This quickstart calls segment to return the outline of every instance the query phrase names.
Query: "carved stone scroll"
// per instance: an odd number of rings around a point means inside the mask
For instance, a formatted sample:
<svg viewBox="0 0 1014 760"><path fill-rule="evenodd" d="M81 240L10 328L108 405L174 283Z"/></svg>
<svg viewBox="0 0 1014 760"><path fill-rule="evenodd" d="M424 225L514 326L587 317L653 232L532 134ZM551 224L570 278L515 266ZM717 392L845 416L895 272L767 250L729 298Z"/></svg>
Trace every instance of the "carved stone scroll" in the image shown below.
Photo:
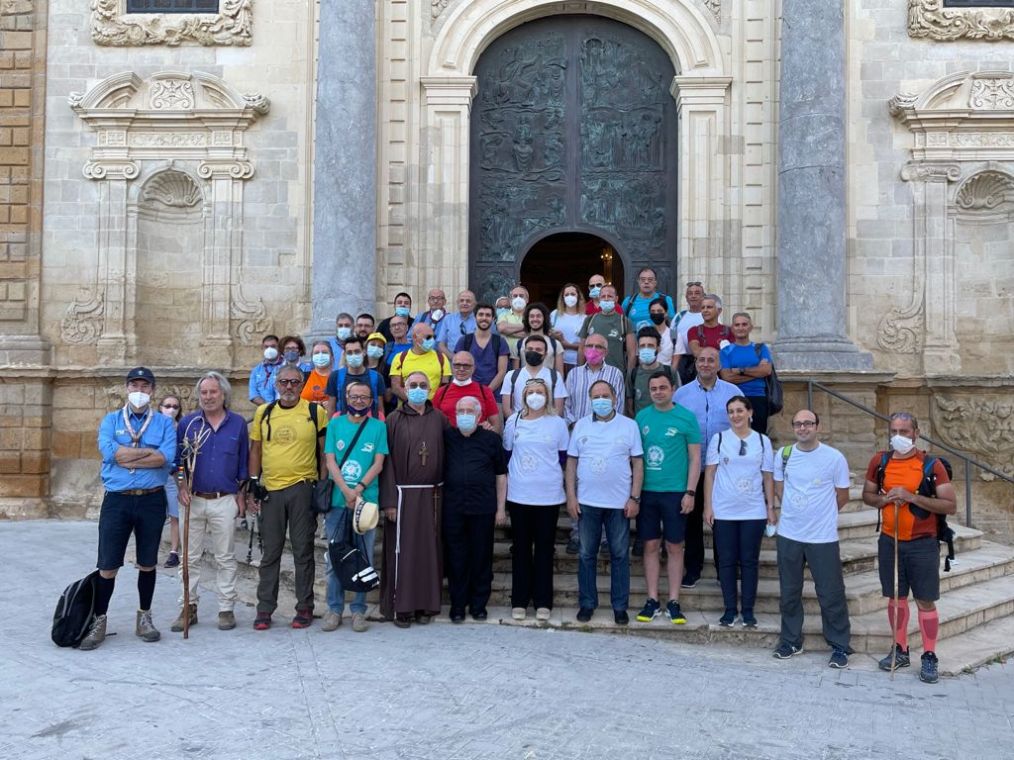
<svg viewBox="0 0 1014 760"><path fill-rule="evenodd" d="M952 41L966 39L993 41L1014 40L1014 9L994 7L977 7L963 8L946 6L945 0L909 0L908 25L909 35L914 38L924 38L940 41Z"/></svg>
<svg viewBox="0 0 1014 760"><path fill-rule="evenodd" d="M178 46L184 44L194 44L204 46L248 46L252 44L252 0L222 0L218 14L126 14L125 0L91 0L91 33L93 41L99 46L133 47L155 45Z"/></svg>

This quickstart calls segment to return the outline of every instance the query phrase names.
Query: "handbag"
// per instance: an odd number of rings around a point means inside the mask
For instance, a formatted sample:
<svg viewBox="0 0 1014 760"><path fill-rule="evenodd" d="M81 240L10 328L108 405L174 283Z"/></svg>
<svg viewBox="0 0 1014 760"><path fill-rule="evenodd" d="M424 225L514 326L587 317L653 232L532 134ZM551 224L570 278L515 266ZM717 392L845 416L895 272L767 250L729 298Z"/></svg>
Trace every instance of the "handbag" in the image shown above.
<svg viewBox="0 0 1014 760"><path fill-rule="evenodd" d="M311 506L314 513L323 515L328 513L332 507L333 490L335 483L329 476L315 482L314 486ZM344 465L355 446L369 418L366 418L359 426L351 442L347 447L338 466L339 472Z"/></svg>
<svg viewBox="0 0 1014 760"><path fill-rule="evenodd" d="M352 533L352 520L348 519L343 522L345 529L343 535L339 536L337 530L328 542L328 558L332 569L339 578L343 591L360 592L369 592L380 584L379 575L370 563L364 548L360 546L363 538Z"/></svg>

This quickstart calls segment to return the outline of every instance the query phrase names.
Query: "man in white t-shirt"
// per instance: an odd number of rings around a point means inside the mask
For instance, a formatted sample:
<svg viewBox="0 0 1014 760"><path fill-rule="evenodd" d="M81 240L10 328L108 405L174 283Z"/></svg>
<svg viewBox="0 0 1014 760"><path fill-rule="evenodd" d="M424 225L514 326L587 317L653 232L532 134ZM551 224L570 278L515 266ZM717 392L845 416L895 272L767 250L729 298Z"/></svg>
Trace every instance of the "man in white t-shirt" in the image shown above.
<svg viewBox="0 0 1014 760"><path fill-rule="evenodd" d="M562 375L553 368L546 365L547 341L542 335L534 334L527 339L525 345L525 357L527 364L520 368L509 372L501 387L501 403L505 420L513 413L521 409L521 395L528 381L538 378L544 380L552 395L550 401L554 404L557 414L562 416L564 411L564 402L568 395Z"/></svg>
<svg viewBox="0 0 1014 760"><path fill-rule="evenodd" d="M850 648L850 624L838 540L838 514L849 498L849 470L844 456L837 450L818 441L819 417L815 412L805 409L796 413L792 422L796 443L781 449L775 456L775 499L782 505L778 526L777 549L780 585L781 641L773 655L781 660L802 652L804 611L802 601L804 563L810 567L821 611L823 635L832 648L829 666L838 669L847 667Z"/></svg>
<svg viewBox="0 0 1014 760"><path fill-rule="evenodd" d="M568 512L572 518L580 518L579 583L579 622L589 622L598 604L597 577L597 556L600 538L604 527L611 558L611 603L616 624L627 625L630 581L629 538L629 519L637 516L643 479L642 443L637 423L618 413L616 393L608 382L600 380L593 383L589 391L592 413L578 420L573 429L569 444L565 479Z"/></svg>

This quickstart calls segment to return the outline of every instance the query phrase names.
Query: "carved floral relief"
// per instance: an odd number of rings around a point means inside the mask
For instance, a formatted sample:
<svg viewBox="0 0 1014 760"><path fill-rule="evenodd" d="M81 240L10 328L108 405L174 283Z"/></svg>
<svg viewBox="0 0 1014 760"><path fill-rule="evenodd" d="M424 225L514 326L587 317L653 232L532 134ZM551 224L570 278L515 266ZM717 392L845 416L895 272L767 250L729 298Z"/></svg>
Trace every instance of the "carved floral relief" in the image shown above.
<svg viewBox="0 0 1014 760"><path fill-rule="evenodd" d="M133 47L155 45L178 46L182 44L193 44L205 46L248 46L252 44L252 0L222 0L218 14L126 14L124 0L91 0L91 33L93 41L99 46Z"/></svg>
<svg viewBox="0 0 1014 760"><path fill-rule="evenodd" d="M909 35L914 38L924 38L940 41L952 41L966 39L991 41L1014 40L1014 9L994 7L978 7L968 8L948 7L943 0L909 0L908 25Z"/></svg>
<svg viewBox="0 0 1014 760"><path fill-rule="evenodd" d="M1009 475L1014 475L1014 403L1009 395L997 397L937 393L933 397L932 417L934 434L951 446L970 453L986 462L992 463L997 469Z"/></svg>

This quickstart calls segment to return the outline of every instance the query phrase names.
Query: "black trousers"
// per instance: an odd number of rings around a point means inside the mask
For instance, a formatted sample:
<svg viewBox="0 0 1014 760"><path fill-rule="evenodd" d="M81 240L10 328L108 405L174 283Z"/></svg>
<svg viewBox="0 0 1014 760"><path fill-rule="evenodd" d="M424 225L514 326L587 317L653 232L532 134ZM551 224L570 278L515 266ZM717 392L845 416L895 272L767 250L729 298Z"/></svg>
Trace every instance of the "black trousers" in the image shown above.
<svg viewBox="0 0 1014 760"><path fill-rule="evenodd" d="M704 467L702 462L702 472L697 483L693 511L687 515L684 555L684 577L695 581L700 578L703 570L705 551L703 535L704 483ZM717 573L718 565L718 548L713 540L713 559Z"/></svg>
<svg viewBox="0 0 1014 760"><path fill-rule="evenodd" d="M751 428L755 431L766 435L767 433L769 414L769 404L766 396L759 397L749 396L748 398L752 406L752 415Z"/></svg>
<svg viewBox="0 0 1014 760"><path fill-rule="evenodd" d="M443 532L446 572L452 610L463 610L467 607L473 613L485 609L491 593L493 545L495 514L470 515L446 508L443 513Z"/></svg>
<svg viewBox="0 0 1014 760"><path fill-rule="evenodd" d="M508 502L507 506L510 516L513 534L511 607L527 608L530 604L536 608L552 608L554 592L553 583L553 561L555 537L560 506L526 505Z"/></svg>

